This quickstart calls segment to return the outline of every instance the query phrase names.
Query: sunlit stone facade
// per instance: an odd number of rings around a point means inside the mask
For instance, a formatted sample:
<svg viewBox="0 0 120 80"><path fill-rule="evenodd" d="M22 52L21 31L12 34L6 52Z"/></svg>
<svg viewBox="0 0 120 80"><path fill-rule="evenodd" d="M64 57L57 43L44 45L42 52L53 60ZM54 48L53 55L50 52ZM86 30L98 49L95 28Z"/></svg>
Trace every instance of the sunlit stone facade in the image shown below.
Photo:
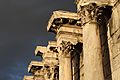
<svg viewBox="0 0 120 80"><path fill-rule="evenodd" d="M28 68L28 72L33 74L33 76L25 76L23 80L120 80L120 73L119 75L120 69L120 15L120 0L76 0L77 9L77 13L73 12L64 11L58 10L59 11L54 11L50 18L48 22L47 29L48 32L52 32L52 33L56 34L55 41L50 41L48 42L48 46L37 46L35 51L35 55L37 56L41 56L42 60L43 61L31 61L31 62Z"/></svg>

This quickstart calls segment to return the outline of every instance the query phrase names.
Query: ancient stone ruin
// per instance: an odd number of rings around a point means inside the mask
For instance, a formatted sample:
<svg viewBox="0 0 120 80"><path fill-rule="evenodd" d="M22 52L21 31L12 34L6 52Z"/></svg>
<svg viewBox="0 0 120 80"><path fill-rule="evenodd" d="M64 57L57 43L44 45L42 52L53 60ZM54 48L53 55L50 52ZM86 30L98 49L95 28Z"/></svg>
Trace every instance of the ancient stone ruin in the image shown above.
<svg viewBox="0 0 120 80"><path fill-rule="evenodd" d="M31 61L31 62L28 68L28 72L33 74L33 76L24 76L24 80L120 80L120 0L76 0L77 9L77 13L73 12L64 11L58 10L59 11L54 11L48 22L47 31L50 32L54 33L56 35L55 40L56 41L50 41L48 42L48 46L37 46L35 51L35 55L37 56L41 56L42 57L42 61Z"/></svg>

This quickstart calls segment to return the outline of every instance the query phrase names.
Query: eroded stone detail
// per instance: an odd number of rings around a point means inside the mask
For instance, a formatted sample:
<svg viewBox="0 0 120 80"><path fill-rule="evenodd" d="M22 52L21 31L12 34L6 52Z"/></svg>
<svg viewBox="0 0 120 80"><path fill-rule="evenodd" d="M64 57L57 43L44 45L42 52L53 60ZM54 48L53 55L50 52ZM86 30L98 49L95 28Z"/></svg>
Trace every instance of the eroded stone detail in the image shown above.
<svg viewBox="0 0 120 80"><path fill-rule="evenodd" d="M59 67L55 66L45 66L44 69L44 74L45 80L58 80L58 71L55 70Z"/></svg>
<svg viewBox="0 0 120 80"><path fill-rule="evenodd" d="M63 41L62 40L61 46L61 50L64 54L62 55L66 56L70 56L72 51L73 51L74 47L74 46L71 42Z"/></svg>
<svg viewBox="0 0 120 80"><path fill-rule="evenodd" d="M43 67L40 71L38 68L34 74L34 78L33 79L37 80L41 79L39 80L45 80L44 75L44 70Z"/></svg>
<svg viewBox="0 0 120 80"><path fill-rule="evenodd" d="M78 9L78 13L76 13L65 11L54 11L48 23L47 30L48 32L52 32L56 34L56 46L52 46L42 47L38 48L41 50L35 52L37 56L42 56L43 58L43 68L37 65L33 66L31 70L34 76L34 80L38 80L43 78L46 80L59 80L57 79L64 80L78 80L79 76L81 80L95 80L93 79L102 80L111 80L111 75L113 75L113 80L116 80L120 78L119 74L120 70L119 65L120 61L119 56L120 58L120 51L119 47L120 39L119 31L120 33L119 22L120 18L119 16L120 12L119 9L120 5L119 4L119 0L76 0L76 2ZM112 73L108 72L110 71L109 69L110 65L108 65L108 58L109 50L105 47L108 47L107 42L107 41L109 41L110 52ZM111 34L110 33L109 40L108 40L107 39L107 27L109 26L110 30L109 30ZM75 47L78 42L83 44L83 54L82 51L82 47L80 44L80 47L76 49L76 47ZM76 75L75 76L77 70L79 73L79 67L80 69L80 73ZM112 10L113 9L113 14L112 19L111 16ZM59 72L58 74L58 66L60 67ZM109 21L110 17L112 22L109 22ZM106 75L100 75L104 73ZM112 25L106 25L108 24L108 23ZM104 55L100 53L105 53ZM103 68L105 69L103 71L102 67ZM114 9L111 5L113 5ZM76 67L77 64L79 66ZM79 54L82 53L82 55ZM77 57L80 56L80 58ZM113 3L110 2L115 2ZM75 67L77 68L76 70Z"/></svg>
<svg viewBox="0 0 120 80"><path fill-rule="evenodd" d="M61 26L66 25L64 24L75 26L81 26L81 22L79 20L77 13L65 11L58 10L60 11L54 11L53 14L50 19L48 23L47 30L47 31L52 32L56 34L57 34L57 32Z"/></svg>
<svg viewBox="0 0 120 80"><path fill-rule="evenodd" d="M78 11L79 14L81 18L82 24L83 25L90 22L97 22L99 24L108 23L109 18L110 19L112 11L112 6L106 5L104 5L100 4L102 5L98 5L95 3L91 3L87 5L85 5L80 7L80 11Z"/></svg>

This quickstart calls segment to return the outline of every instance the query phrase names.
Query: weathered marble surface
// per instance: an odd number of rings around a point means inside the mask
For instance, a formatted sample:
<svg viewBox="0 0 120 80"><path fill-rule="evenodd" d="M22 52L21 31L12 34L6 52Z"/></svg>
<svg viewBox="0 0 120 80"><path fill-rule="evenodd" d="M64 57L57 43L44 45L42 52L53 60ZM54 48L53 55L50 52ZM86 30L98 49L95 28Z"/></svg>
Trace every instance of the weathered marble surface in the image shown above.
<svg viewBox="0 0 120 80"><path fill-rule="evenodd" d="M108 32L109 36L109 41L108 39L109 42L110 56L111 61L110 59L111 63L112 75L112 80L120 80L120 73L119 75L120 69L120 3L117 4L117 5L113 7L113 11L112 16L110 21L109 30L109 34Z"/></svg>

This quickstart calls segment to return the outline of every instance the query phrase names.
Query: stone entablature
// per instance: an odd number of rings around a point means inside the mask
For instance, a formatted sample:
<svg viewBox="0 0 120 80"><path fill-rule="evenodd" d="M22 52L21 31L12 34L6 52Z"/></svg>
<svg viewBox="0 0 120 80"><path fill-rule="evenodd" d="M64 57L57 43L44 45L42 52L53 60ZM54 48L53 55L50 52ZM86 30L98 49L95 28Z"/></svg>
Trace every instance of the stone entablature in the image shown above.
<svg viewBox="0 0 120 80"><path fill-rule="evenodd" d="M33 78L35 77L33 76L24 76L23 80L35 80Z"/></svg>
<svg viewBox="0 0 120 80"><path fill-rule="evenodd" d="M40 56L42 56L43 60L42 59L43 64L43 68L44 76L45 80L54 80L52 79L57 80L58 78L58 74L59 76L58 70L59 66L58 68L59 61L58 63L58 53L56 43L56 41L50 41L49 40L48 45L47 47L43 46L37 46L35 51L35 55Z"/></svg>
<svg viewBox="0 0 120 80"><path fill-rule="evenodd" d="M45 80L44 75L45 74L44 71L44 63L43 62L35 61L31 61L31 62L28 68L28 72L33 74L34 75L33 80Z"/></svg>
<svg viewBox="0 0 120 80"><path fill-rule="evenodd" d="M37 46L35 51L35 55L38 56L42 56L42 54L48 49L44 46Z"/></svg>
<svg viewBox="0 0 120 80"><path fill-rule="evenodd" d="M56 37L57 41L57 45L58 45L63 41L68 41L72 43L73 44L77 44L79 42L83 43L82 42L82 28L80 27L69 25L65 25L61 26L58 30Z"/></svg>
<svg viewBox="0 0 120 80"><path fill-rule="evenodd" d="M57 42L55 41L49 41L48 44L47 48L48 52L52 52L57 56L58 56L58 52L57 47L58 49L57 45Z"/></svg>
<svg viewBox="0 0 120 80"><path fill-rule="evenodd" d="M49 41L48 44L47 49L50 50L54 51L54 49L57 49L57 42L55 41Z"/></svg>
<svg viewBox="0 0 120 80"><path fill-rule="evenodd" d="M44 63L43 62L35 61L31 61L30 65L28 67L28 72L34 74L35 74L37 70L41 70L44 66Z"/></svg>
<svg viewBox="0 0 120 80"><path fill-rule="evenodd" d="M83 5L88 5L90 3L95 3L101 5L101 4L105 4L113 6L120 0L76 0L77 7L79 10L79 6L77 5L85 6Z"/></svg>
<svg viewBox="0 0 120 80"><path fill-rule="evenodd" d="M77 13L70 12L66 11L54 11L49 21L48 22L47 30L48 32L52 32L57 33L57 31L61 25L62 25L66 24L79 26L80 25L80 21L79 21Z"/></svg>
<svg viewBox="0 0 120 80"><path fill-rule="evenodd" d="M32 61L29 66L28 68L28 72L33 74L34 75L33 79L36 80L40 79L41 80L53 80L55 77L55 80L57 80L58 71L55 70L58 70L58 66L52 65L47 64L47 62L45 65L45 62L33 61Z"/></svg>
<svg viewBox="0 0 120 80"><path fill-rule="evenodd" d="M35 51L36 56L37 55L41 55L43 59L44 64L53 65L58 65L58 53L56 43L56 41L50 41L49 40L48 45L47 47L41 46L37 46L36 50Z"/></svg>
<svg viewBox="0 0 120 80"><path fill-rule="evenodd" d="M74 13L74 16L72 12L67 12L67 11L65 12L59 11L55 11L51 17L48 23L47 30L50 32L52 32L56 34L57 46L57 50L59 53L58 57L59 61L59 76L60 80L71 80L72 78L72 64L71 66L72 62L71 55L72 55L77 52L74 50L76 50L75 47L78 43L82 43L82 32L81 21L80 21L78 16L77 13ZM81 53L79 52L78 52L79 54ZM54 13L56 12L56 14ZM71 17L72 16L74 17Z"/></svg>
<svg viewBox="0 0 120 80"><path fill-rule="evenodd" d="M43 55L43 53L51 52L55 52L58 53L57 50L57 42L55 41L49 41L48 44L47 48L46 46L37 46L35 52L36 57L37 55L40 56L38 55Z"/></svg>
<svg viewBox="0 0 120 80"><path fill-rule="evenodd" d="M56 53L51 52L47 52L47 54L46 52L44 56L43 54L43 61L46 63L44 64L51 65L58 65L58 57Z"/></svg>
<svg viewBox="0 0 120 80"><path fill-rule="evenodd" d="M70 12L64 11L54 11L53 14L48 22L47 30L50 32L52 32L58 35L56 35L57 42L57 46L59 47L62 41L69 41L74 44L76 44L78 42L82 42L82 28L80 27L81 23L81 22L78 18L78 17L77 13Z"/></svg>

